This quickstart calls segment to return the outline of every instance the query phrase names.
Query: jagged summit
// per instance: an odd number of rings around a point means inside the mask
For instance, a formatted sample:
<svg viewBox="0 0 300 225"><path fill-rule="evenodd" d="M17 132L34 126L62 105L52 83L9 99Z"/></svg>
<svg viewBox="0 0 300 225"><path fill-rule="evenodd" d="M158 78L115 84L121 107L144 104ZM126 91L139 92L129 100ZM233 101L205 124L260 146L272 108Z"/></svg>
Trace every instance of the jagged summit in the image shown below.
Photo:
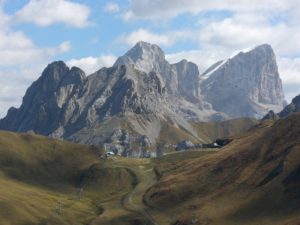
<svg viewBox="0 0 300 225"><path fill-rule="evenodd" d="M153 70L157 71L161 71L163 66L166 62L164 53L160 47L154 44L150 44L142 41L140 41L123 56L119 57L115 63L114 65L120 65L131 64L135 65L136 68L144 72L148 73Z"/></svg>
<svg viewBox="0 0 300 225"><path fill-rule="evenodd" d="M267 43L266 43L259 45L255 47L252 51L256 50L255 51L259 50L263 51L270 52L273 54L274 54L274 51L271 45Z"/></svg>
<svg viewBox="0 0 300 225"><path fill-rule="evenodd" d="M221 120L239 117L261 117L271 110L277 112L282 110L284 102L282 86L277 67L275 55L270 45L261 45L246 53L242 52L232 58L216 63L200 76L197 64L184 60L171 65L165 58L165 54L159 46L139 41L135 46L117 60L112 68L103 68L88 76L79 68L75 67L70 68L62 61L53 62L46 67L39 79L32 84L27 90L20 108L11 108L6 117L0 120L0 129L25 132L32 131L36 133L81 143L101 145L107 144L116 148L126 155L131 149L131 144L145 150L145 146L156 148L156 144L162 141L166 131L178 133L176 137L198 142L201 140L191 123L195 121L202 121Z"/></svg>
<svg viewBox="0 0 300 225"><path fill-rule="evenodd" d="M151 72L155 72L166 88L166 92L170 95L174 95L178 97L181 97L189 101L195 102L199 102L200 93L199 88L199 73L197 65L186 60L185 59L175 64L170 64L165 58L165 54L159 46L141 41L136 44L135 46L122 56L118 58L114 66L119 65L133 65L136 69L147 73Z"/></svg>
<svg viewBox="0 0 300 225"><path fill-rule="evenodd" d="M203 80L200 85L202 94L205 100L211 103L216 111L221 111L232 117L250 116L260 118L266 114L269 110L280 111L284 105L284 97L281 80L279 74L274 52L271 46L266 44L257 47L247 52L241 52L235 56L225 61L216 64L207 72L201 76Z"/></svg>
<svg viewBox="0 0 300 225"><path fill-rule="evenodd" d="M86 77L85 72L79 68L77 67L72 67L71 69L62 61L55 61L51 63L44 69L44 70L41 76L41 80L45 80L45 83L56 86L62 84L68 84L75 83L80 84Z"/></svg>

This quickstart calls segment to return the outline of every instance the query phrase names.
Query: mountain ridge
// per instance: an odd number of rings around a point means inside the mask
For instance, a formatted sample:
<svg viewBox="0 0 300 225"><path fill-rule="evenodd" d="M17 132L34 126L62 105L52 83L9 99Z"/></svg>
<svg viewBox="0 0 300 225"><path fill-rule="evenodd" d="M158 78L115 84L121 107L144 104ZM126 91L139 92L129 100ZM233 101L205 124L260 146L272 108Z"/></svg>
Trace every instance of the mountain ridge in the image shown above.
<svg viewBox="0 0 300 225"><path fill-rule="evenodd" d="M216 64L208 78L202 79L196 64L184 60L171 65L165 58L165 54L159 46L143 42L139 42L123 56L119 57L112 68L103 68L87 76L80 68L74 67L70 68L62 61L53 62L47 66L38 80L31 85L24 96L22 105L19 109L11 108L6 117L0 120L0 129L23 132L32 131L36 133L81 143L109 146L117 152L127 155L129 150L135 148L139 155L144 154L147 149L155 149L157 142L164 135L165 126L196 142L204 142L203 138L196 130L190 121L203 121L220 120L248 116L256 117L262 113L266 114L268 103L273 104L272 99L277 97L276 93L283 98L282 90L274 52L270 46L264 45L254 49L249 53L240 53L233 58L233 73L237 61L243 60L242 68L247 69L255 75L253 67L262 72L257 75L258 79L251 83L250 91L259 89L257 93L252 95L236 93L238 101L234 105L229 102L222 103L228 106L222 109L222 104L216 105L214 99L217 93L218 98L232 96L232 88L225 87L222 79L224 68L231 64L227 62ZM253 62L253 66L247 64L247 60L243 58L245 54L255 55L257 59L250 58ZM234 83L236 75L231 76L227 75L229 87ZM267 83L262 89L266 87L270 89L261 93L259 87L262 82ZM256 102L259 92L262 97L266 96L265 102ZM236 114L232 113L245 105L248 112L242 111ZM209 86L212 82L218 85L211 91L207 91ZM272 73L273 80L266 77L266 72ZM273 98L268 102L268 96Z"/></svg>

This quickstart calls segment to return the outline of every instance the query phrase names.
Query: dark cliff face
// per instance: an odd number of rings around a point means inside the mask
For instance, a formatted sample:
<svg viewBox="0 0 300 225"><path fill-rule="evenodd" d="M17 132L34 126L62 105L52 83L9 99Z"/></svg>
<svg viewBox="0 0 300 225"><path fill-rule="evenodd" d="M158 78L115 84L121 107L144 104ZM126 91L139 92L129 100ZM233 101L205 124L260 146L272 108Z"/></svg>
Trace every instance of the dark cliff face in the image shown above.
<svg viewBox="0 0 300 225"><path fill-rule="evenodd" d="M86 78L84 72L78 68L74 67L70 69L61 61L50 63L43 72L40 78L29 87L23 99L23 103L19 109L13 109L9 110L7 116L1 121L0 126L1 128L21 132L31 130L37 133L48 135L57 128L63 119L64 107L67 101L74 93L78 92L81 86L84 82Z"/></svg>
<svg viewBox="0 0 300 225"><path fill-rule="evenodd" d="M280 117L282 118L288 116L293 113L300 112L300 95L299 95L295 97L290 104L285 107L279 114Z"/></svg>
<svg viewBox="0 0 300 225"><path fill-rule="evenodd" d="M201 92L204 97L204 99L212 104L215 110L224 112L231 117L253 116L257 117L261 117L267 113L270 110L278 111L282 109L284 104L284 97L281 80L279 76L275 55L270 45L261 45L250 51L245 53L242 52L228 60L218 64L218 65L206 74L203 75L209 77L201 82Z"/></svg>

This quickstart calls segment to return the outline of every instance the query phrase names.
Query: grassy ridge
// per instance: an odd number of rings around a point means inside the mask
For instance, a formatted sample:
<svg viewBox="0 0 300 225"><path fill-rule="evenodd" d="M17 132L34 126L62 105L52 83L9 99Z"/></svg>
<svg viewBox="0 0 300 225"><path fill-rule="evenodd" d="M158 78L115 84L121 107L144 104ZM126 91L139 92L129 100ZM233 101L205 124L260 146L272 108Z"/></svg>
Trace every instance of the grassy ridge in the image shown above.
<svg viewBox="0 0 300 225"><path fill-rule="evenodd" d="M299 174L300 150L300 114L296 114L277 122L254 127L249 132L234 138L236 139L219 152L201 157L196 157L180 162L172 159L172 169L165 171L159 181L145 194L145 201L154 208L162 210L166 213L173 215L173 224L210 224L214 225L245 224L253 225L258 224L295 224L299 221L300 203L300 178Z"/></svg>
<svg viewBox="0 0 300 225"><path fill-rule="evenodd" d="M109 215L114 214L115 218L118 218L118 209L121 215L127 213L123 210L118 208L114 209L112 205L116 202L132 188L132 177L124 167L114 167L111 160L104 161L99 159L102 150L83 145L79 145L35 135L10 133L11 132L0 132L0 225L53 224L85 224L91 222L103 212L105 204L108 202L111 209L106 213L110 222Z"/></svg>
<svg viewBox="0 0 300 225"><path fill-rule="evenodd" d="M207 143L211 142L219 138L227 137L236 135L241 134L245 132L252 127L258 124L259 122L258 120L250 118L237 118L239 119L234 119L225 121L217 122L203 122L195 123L193 124L198 133L199 136L203 139L207 141Z"/></svg>

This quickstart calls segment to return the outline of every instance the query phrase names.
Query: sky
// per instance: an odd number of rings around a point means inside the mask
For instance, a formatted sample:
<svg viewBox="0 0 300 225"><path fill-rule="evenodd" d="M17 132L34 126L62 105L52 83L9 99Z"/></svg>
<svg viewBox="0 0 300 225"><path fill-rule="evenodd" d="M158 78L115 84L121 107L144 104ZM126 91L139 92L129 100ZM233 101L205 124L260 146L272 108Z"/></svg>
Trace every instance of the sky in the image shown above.
<svg viewBox="0 0 300 225"><path fill-rule="evenodd" d="M77 66L81 68L88 74L96 71L104 66L111 66L118 56L122 55L136 43L140 40L159 45L165 52L167 58L172 64L184 58L196 63L202 72L211 65L217 61L231 57L240 51L249 49L265 43L270 43L275 52L287 102L300 93L300 0L294 0L157 0L0 0L0 117L4 117L9 107L19 107L26 90L32 82L38 78L46 66L53 61L63 60L70 66Z"/></svg>

